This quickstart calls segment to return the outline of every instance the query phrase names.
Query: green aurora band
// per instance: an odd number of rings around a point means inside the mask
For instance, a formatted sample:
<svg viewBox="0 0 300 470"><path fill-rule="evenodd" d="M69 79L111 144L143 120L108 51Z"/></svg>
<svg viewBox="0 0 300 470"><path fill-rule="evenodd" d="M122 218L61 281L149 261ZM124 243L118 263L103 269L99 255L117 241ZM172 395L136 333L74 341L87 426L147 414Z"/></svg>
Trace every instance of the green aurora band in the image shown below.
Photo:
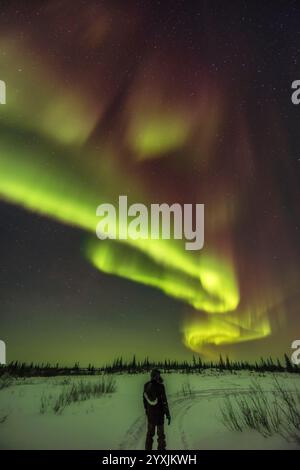
<svg viewBox="0 0 300 470"><path fill-rule="evenodd" d="M164 240L144 240L100 241L89 236L86 248L86 255L93 265L103 272L120 276L159 289L168 295L185 302L196 309L213 314L226 314L235 310L239 303L239 293L234 271L230 263L212 254L195 255L185 251L182 244ZM55 145L52 149L48 141L35 139L35 144L27 148L24 144L18 144L13 137L13 132L2 129L0 144L0 194L6 200L64 223L94 233L97 222L96 209L99 203L114 200L105 185L99 191L99 183L83 173L83 166L62 147ZM206 343L218 345L254 339L270 334L270 329L266 318L251 325L251 329L243 327L243 321L240 315L227 317L222 316L222 320L210 315L208 320L188 323L184 329L184 344L194 351L200 351Z"/></svg>
<svg viewBox="0 0 300 470"><path fill-rule="evenodd" d="M58 77L49 79L49 71L42 62L38 68L29 62L30 58L21 44L16 45L13 39L3 37L2 42L10 59L3 62L2 72L10 84L10 92L0 130L0 195L4 200L63 223L77 227L87 232L86 257L99 270L159 289L166 294L187 304L197 311L197 320L186 320L183 328L184 344L193 351L201 352L207 344L216 345L232 343L265 337L271 333L266 310L259 315L243 315L237 310L240 302L239 287L232 260L220 254L212 246L196 254L185 251L183 243L177 240L146 240L98 241L95 232L97 223L96 208L101 203L116 203L119 194L126 194L129 186L131 200L149 203L151 199L137 179L131 178L110 154L107 148L92 148L86 144L93 130L101 118L105 101L105 95L99 110L92 99L82 98L80 89L64 89ZM167 115L157 111L164 108L164 102L155 102L149 113L138 95L129 111L130 122L126 139L137 160L161 156L179 148L187 141L193 127L179 109L177 113L172 109ZM221 112L208 86L206 95L210 96L194 117L201 140L198 144L203 154L209 154L206 148L215 135ZM21 76L15 73L16 62L21 70L36 70ZM138 83L135 88L150 102L147 94Z"/></svg>

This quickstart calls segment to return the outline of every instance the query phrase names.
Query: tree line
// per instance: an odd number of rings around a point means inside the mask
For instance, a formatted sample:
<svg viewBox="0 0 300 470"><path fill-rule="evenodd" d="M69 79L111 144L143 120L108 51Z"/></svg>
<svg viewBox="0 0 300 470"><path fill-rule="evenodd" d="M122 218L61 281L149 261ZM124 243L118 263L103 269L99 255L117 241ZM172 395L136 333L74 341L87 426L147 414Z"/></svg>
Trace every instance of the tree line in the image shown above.
<svg viewBox="0 0 300 470"><path fill-rule="evenodd" d="M0 376L7 374L11 376L22 377L44 376L47 377L63 375L91 375L107 373L143 373L148 372L155 368L159 369L165 373L175 372L188 373L201 373L209 369L221 372L226 371L234 372L238 371L269 372L279 372L300 373L300 367L292 363L288 355L286 353L282 360L270 358L262 358L258 361L253 362L232 360L221 355L217 361L204 361L200 356L196 357L194 355L190 361L186 360L182 361L166 359L163 361L152 361L147 357L142 360L137 360L135 354L131 360L126 360L121 357L116 358L112 363L97 367L91 363L86 367L82 367L77 361L72 367L67 367L56 364L45 363L37 364L14 361L0 367Z"/></svg>

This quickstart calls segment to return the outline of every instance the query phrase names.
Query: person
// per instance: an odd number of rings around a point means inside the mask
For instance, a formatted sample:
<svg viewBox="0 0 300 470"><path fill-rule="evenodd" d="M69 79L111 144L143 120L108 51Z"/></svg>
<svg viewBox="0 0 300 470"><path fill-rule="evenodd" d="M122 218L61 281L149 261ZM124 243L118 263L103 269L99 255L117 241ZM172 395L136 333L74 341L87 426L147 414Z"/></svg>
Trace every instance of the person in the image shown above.
<svg viewBox="0 0 300 470"><path fill-rule="evenodd" d="M157 427L158 446L158 450L166 450L166 441L164 429L164 417L166 416L169 425L170 425L171 419L165 389L159 369L154 369L151 373L151 380L144 384L143 401L148 423L147 424L147 432L145 446L145 450L152 450L154 436Z"/></svg>

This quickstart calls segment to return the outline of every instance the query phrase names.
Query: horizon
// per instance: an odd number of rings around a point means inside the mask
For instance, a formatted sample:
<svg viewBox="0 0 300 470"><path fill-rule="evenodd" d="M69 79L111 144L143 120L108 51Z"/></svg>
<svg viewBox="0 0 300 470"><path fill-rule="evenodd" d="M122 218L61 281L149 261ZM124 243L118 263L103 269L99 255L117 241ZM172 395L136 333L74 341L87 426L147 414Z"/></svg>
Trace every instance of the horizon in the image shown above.
<svg viewBox="0 0 300 470"><path fill-rule="evenodd" d="M40 368L46 367L64 369L82 369L87 370L90 368L101 369L117 367L116 368L152 367L158 366L162 367L182 366L193 367L197 368L203 366L209 368L211 364L213 368L217 368L222 364L226 367L227 362L228 360L230 365L248 365L251 367L259 366L270 363L276 367L280 362L280 366L284 368L286 363L290 362L291 366L300 371L299 362L297 365L286 352L282 357L261 357L258 359L253 361L243 360L233 360L227 356L220 355L218 359L212 360L206 360L198 356L192 356L190 360L181 360L166 358L156 361L146 358L140 359L134 355L129 359L122 357L117 357L110 362L99 364L89 362L84 365L75 360L73 364L51 363L46 361L38 363L30 362L23 362L19 360L10 361L5 364L1 364L0 368L5 368L16 364L27 367Z"/></svg>

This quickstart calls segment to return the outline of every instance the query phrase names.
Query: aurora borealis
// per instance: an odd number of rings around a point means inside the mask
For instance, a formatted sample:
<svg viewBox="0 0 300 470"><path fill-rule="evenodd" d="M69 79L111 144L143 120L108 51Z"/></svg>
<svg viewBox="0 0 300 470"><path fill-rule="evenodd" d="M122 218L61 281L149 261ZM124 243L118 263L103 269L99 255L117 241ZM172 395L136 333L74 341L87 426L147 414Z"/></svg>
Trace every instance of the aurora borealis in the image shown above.
<svg viewBox="0 0 300 470"><path fill-rule="evenodd" d="M6 340L8 358L35 361L76 362L99 362L119 356L184 357L197 353L210 358L225 352L235 357L252 358L265 354L279 355L288 350L300 330L298 281L300 273L299 226L299 111L291 102L290 86L300 72L296 39L300 9L293 1L271 8L272 2L223 6L216 2L163 2L137 1L121 2L62 0L32 4L20 1L5 2L0 22L0 79L6 82L6 104L0 106L0 187L4 283L1 288L1 339ZM127 195L130 203L205 204L205 242L202 251L188 252L184 247L184 240L97 240L95 233L97 223L96 208L101 203L116 204L121 194Z"/></svg>

